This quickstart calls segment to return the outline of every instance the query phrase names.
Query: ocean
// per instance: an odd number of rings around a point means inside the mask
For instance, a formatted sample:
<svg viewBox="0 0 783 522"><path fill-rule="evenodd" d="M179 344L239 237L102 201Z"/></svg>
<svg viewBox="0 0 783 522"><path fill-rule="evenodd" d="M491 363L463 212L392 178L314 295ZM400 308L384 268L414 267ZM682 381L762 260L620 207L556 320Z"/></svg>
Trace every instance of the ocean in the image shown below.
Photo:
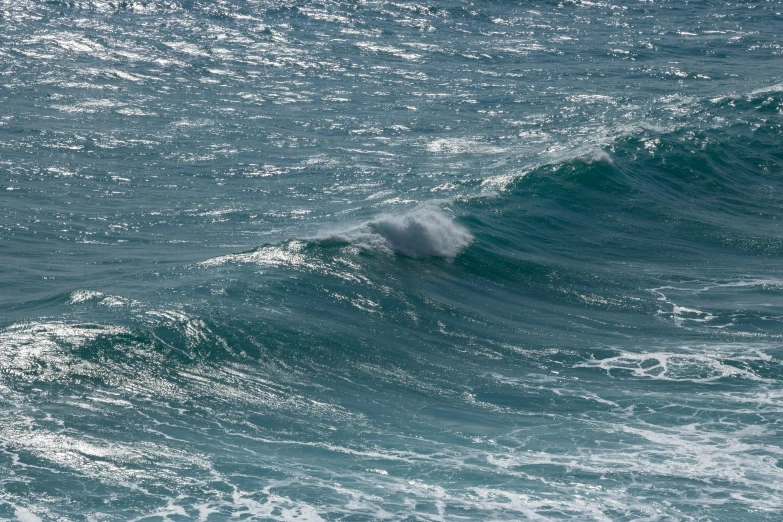
<svg viewBox="0 0 783 522"><path fill-rule="evenodd" d="M322 0L0 0L0 519L21 521L563 521L782 521L783 514L783 3L778 0L525 1L485 0Z"/></svg>

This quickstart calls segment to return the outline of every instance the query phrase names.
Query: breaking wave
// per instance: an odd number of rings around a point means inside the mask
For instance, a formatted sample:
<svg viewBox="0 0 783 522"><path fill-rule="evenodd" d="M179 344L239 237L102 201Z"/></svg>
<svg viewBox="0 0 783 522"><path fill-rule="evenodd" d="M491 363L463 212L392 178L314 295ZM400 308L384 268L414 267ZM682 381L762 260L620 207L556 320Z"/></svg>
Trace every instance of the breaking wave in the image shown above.
<svg viewBox="0 0 783 522"><path fill-rule="evenodd" d="M433 206L421 206L401 215L387 214L343 231L329 233L317 239L322 243L338 242L354 245L361 248L393 254L399 254L415 258L439 257L449 259L453 259L469 245L473 239L471 233L443 210Z"/></svg>

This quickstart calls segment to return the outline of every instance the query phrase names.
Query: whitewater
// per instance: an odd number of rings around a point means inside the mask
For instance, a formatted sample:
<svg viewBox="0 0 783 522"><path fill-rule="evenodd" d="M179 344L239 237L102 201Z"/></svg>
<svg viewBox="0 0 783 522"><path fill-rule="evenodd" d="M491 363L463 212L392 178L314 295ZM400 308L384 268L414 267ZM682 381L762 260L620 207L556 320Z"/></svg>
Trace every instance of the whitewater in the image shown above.
<svg viewBox="0 0 783 522"><path fill-rule="evenodd" d="M780 1L474 2L318 1L0 1L0 467L0 521L391 520L756 521L783 521L783 153L783 72Z"/></svg>

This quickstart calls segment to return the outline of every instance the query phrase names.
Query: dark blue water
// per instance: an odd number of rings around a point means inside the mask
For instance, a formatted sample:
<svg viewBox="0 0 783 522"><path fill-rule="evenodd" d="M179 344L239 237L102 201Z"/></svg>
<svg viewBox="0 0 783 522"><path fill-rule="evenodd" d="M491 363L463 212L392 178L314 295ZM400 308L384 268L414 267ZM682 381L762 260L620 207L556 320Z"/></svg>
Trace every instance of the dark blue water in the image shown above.
<svg viewBox="0 0 783 522"><path fill-rule="evenodd" d="M417 520L783 521L783 116L783 5L776 1L541 2L55 1L0 1L0 519L32 521Z"/></svg>

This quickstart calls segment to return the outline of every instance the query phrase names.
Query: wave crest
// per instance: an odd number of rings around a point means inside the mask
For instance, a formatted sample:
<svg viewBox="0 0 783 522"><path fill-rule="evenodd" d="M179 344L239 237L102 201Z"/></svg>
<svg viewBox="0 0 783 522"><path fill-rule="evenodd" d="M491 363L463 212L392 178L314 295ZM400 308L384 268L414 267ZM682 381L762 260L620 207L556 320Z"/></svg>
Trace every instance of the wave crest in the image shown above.
<svg viewBox="0 0 783 522"><path fill-rule="evenodd" d="M365 249L399 254L415 258L437 257L453 259L471 243L473 237L468 230L439 208L430 206L416 208L402 215L386 214L367 222L340 232L335 232L318 238L320 242L334 241L347 243Z"/></svg>

